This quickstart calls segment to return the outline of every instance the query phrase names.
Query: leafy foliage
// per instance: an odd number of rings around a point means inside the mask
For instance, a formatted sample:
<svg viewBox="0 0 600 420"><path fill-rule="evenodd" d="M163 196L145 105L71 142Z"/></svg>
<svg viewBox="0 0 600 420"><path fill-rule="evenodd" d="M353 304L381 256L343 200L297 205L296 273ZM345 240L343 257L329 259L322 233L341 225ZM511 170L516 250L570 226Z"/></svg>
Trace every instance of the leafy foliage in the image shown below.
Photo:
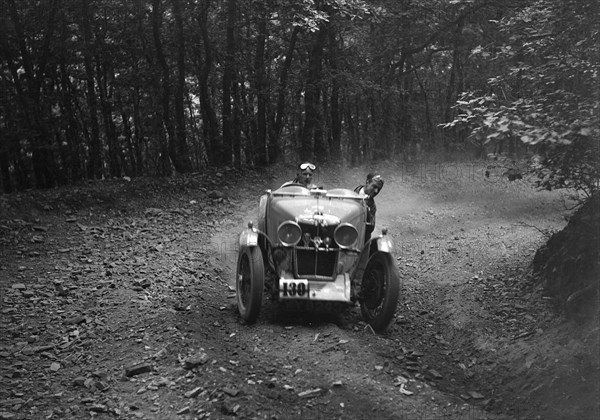
<svg viewBox="0 0 600 420"><path fill-rule="evenodd" d="M490 79L487 93L481 90L465 92L457 104L460 113L455 120L444 126L467 129L472 140L485 143L496 141L503 142L518 139L540 155L532 169L538 176L538 184L546 189L572 188L588 197L599 189L600 171L600 80L600 36L594 11L597 4L593 1L574 2L570 1L541 0L519 10L497 22L499 30L506 35L505 42L477 48L472 52L475 57L486 56L497 63L498 74Z"/></svg>
<svg viewBox="0 0 600 420"><path fill-rule="evenodd" d="M581 143L582 152L566 159L571 162L587 161L580 169L585 192L592 189L587 181L596 167L586 152L597 139L596 114L598 35L594 30L594 2L537 1L524 8L522 2L463 0L427 0L415 2L347 0L249 1L113 0L82 0L77 2L1 0L7 13L0 15L0 99L0 186L5 191L58 185L85 179L197 171L213 165L259 166L283 160L348 158L352 164L379 158L416 159L423 153L448 153L453 146L466 151L465 132L480 143L518 139L542 149L546 158L572 152L574 142ZM551 188L573 183L562 174L548 183ZM439 125L453 121L458 112L462 114L448 126L456 129L444 132ZM452 108L463 91L471 92Z"/></svg>

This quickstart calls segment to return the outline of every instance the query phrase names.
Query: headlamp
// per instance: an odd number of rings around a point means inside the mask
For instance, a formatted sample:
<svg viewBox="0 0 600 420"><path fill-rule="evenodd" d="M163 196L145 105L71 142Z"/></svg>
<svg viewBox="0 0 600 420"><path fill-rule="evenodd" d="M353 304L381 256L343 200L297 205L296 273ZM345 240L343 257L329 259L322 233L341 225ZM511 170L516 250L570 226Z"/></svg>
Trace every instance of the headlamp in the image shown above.
<svg viewBox="0 0 600 420"><path fill-rule="evenodd" d="M290 221L286 221L281 224L278 228L277 232L280 242L285 246L295 246L300 240L302 236L302 231L300 227L296 222Z"/></svg>
<svg viewBox="0 0 600 420"><path fill-rule="evenodd" d="M355 245L358 238L358 232L355 227L348 223L342 223L335 229L334 234L334 240L342 249L346 249L350 248Z"/></svg>

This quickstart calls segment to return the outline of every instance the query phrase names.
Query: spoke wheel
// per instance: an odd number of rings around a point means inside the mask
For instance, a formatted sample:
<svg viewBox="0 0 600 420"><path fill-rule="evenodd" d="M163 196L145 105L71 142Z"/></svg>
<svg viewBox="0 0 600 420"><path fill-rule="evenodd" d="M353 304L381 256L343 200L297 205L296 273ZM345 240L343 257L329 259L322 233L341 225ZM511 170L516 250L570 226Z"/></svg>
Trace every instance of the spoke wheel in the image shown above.
<svg viewBox="0 0 600 420"><path fill-rule="evenodd" d="M236 291L238 310L241 316L246 322L251 323L255 322L258 316L262 302L264 283L264 266L261 249L257 247L245 247L240 250L238 257L236 280Z"/></svg>
<svg viewBox="0 0 600 420"><path fill-rule="evenodd" d="M373 255L368 263L364 273L361 288L361 301L360 305L363 318L375 331L380 332L384 331L392 321L396 309L400 291L400 284L398 271L391 256L391 255L378 252Z"/></svg>

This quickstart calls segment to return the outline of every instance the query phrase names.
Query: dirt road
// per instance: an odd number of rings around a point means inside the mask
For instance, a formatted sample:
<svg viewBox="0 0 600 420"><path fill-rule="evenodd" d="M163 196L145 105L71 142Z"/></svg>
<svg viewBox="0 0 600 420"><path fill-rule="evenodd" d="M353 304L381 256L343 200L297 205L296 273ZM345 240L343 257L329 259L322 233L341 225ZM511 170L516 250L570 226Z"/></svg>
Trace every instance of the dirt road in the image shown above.
<svg viewBox="0 0 600 420"><path fill-rule="evenodd" d="M395 321L386 335L376 335L361 321L358 307L341 315L291 314L281 312L275 304L266 300L256 325L243 325L236 313L233 288L237 235L246 222L255 217L258 197L265 188L275 188L294 174L272 170L248 175L226 170L209 178L199 176L163 181L112 182L81 189L3 197L0 285L2 289L2 382L7 385L0 390L0 418L133 418L152 419L217 418L302 419L309 418L376 419L596 418L598 413L598 330L591 326L578 327L559 317L532 278L529 265L546 232L562 228L566 213L559 193L536 193L526 182L484 177L481 164L436 165L380 165L386 184L378 199L378 227L387 227L396 245L395 255L402 275L402 295ZM317 178L318 185L354 187L371 168L333 169Z"/></svg>

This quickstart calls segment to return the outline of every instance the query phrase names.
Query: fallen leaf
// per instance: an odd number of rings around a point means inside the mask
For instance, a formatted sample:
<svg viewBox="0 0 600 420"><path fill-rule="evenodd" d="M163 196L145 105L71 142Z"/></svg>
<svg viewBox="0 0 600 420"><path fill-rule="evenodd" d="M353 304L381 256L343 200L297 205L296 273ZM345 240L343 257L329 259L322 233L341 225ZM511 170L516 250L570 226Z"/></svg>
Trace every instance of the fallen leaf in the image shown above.
<svg viewBox="0 0 600 420"><path fill-rule="evenodd" d="M414 394L413 392L408 390L405 388L405 384L401 384L400 387L400 392L404 395L410 396Z"/></svg>
<svg viewBox="0 0 600 420"><path fill-rule="evenodd" d="M469 394L473 399L483 399L484 397L483 395L477 392L473 391L469 391L468 395Z"/></svg>
<svg viewBox="0 0 600 420"><path fill-rule="evenodd" d="M321 388L317 388L315 389L307 390L299 393L298 396L298 397L303 398L311 398L316 396L321 392Z"/></svg>

